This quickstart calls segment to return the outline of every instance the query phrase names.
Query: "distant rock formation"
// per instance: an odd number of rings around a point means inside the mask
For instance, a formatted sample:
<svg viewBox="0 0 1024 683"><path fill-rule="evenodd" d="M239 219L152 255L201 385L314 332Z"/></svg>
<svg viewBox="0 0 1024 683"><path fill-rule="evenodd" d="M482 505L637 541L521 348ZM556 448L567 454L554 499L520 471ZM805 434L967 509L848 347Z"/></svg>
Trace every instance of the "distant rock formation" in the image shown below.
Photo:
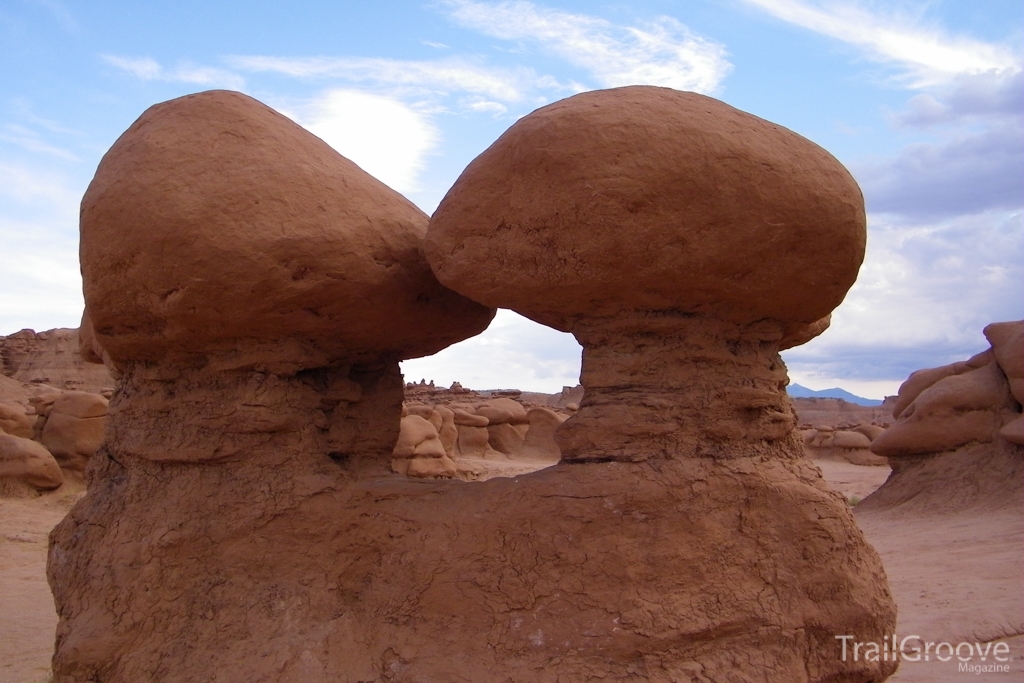
<svg viewBox="0 0 1024 683"><path fill-rule="evenodd" d="M79 330L65 328L37 332L26 329L7 336L0 336L0 373L23 383L48 385L58 389L81 391L98 394L113 387L115 383L104 365L87 362L79 353Z"/></svg>
<svg viewBox="0 0 1024 683"><path fill-rule="evenodd" d="M809 457L816 459L840 460L858 465L875 466L888 466L887 459L871 452L872 441L884 432L884 428L871 424L854 426L844 429L835 429L831 427L822 427L815 429L801 429L804 440L805 449Z"/></svg>
<svg viewBox="0 0 1024 683"><path fill-rule="evenodd" d="M791 397L791 402L796 412L798 423L801 428L841 427L862 424L875 424L884 428L893 423L892 411L896 398L888 396L881 406L863 406L835 398L805 398Z"/></svg>
<svg viewBox="0 0 1024 683"><path fill-rule="evenodd" d="M880 489L863 501L865 511L902 505L921 511L948 511L967 507L1020 506L1024 501L1024 442L1022 408L1024 401L1024 321L993 323L983 330L991 348L967 360L945 366L916 371L902 384L892 413L897 422L871 443L874 452L887 458L894 472Z"/></svg>
<svg viewBox="0 0 1024 683"><path fill-rule="evenodd" d="M459 391L435 390L426 395L416 392L417 400L405 403L400 436L392 455L392 467L396 472L416 477L451 478L475 481L526 474L555 464L561 456L554 438L555 427L569 417L544 407L526 405L508 396L493 396L494 393L516 394L520 392L486 392L487 396L460 386ZM433 399L436 403L423 403L426 398ZM425 385L410 385L414 390ZM550 397L535 393L535 397Z"/></svg>

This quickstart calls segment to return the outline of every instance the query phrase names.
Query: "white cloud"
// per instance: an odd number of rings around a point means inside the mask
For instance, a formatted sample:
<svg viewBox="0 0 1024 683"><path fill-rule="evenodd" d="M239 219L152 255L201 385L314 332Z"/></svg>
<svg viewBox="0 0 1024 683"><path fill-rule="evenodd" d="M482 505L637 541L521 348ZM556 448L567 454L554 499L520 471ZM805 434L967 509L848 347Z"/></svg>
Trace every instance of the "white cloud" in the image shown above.
<svg viewBox="0 0 1024 683"><path fill-rule="evenodd" d="M231 56L225 60L236 69L254 72L272 72L299 78L332 78L364 83L398 86L417 86L446 92L466 92L506 102L518 102L525 99L527 90L538 87L538 77L528 69L501 69L484 66L459 58L426 61L347 57L310 57L286 58L267 56Z"/></svg>
<svg viewBox="0 0 1024 683"><path fill-rule="evenodd" d="M1020 57L1008 47L950 34L938 27L924 25L915 18L891 13L873 13L861 7L861 3L844 0L745 0L779 19L859 47L875 60L899 64L906 70L913 87L926 87L949 81L959 75L1019 69Z"/></svg>
<svg viewBox="0 0 1024 683"><path fill-rule="evenodd" d="M445 3L455 21L464 26L504 40L532 41L569 62L589 71L602 87L612 87L636 84L656 85L714 94L731 68L722 45L693 34L686 26L669 17L659 17L655 21L636 26L617 26L602 18L553 10L522 1L486 3L469 0L450 0Z"/></svg>
<svg viewBox="0 0 1024 683"><path fill-rule="evenodd" d="M858 280L843 303L834 313L832 326L825 334L805 345L786 352L785 357L794 377L845 378L861 381L902 381L914 370L962 360L988 347L980 330L991 321L1024 319L1024 301L1019 290L1024 278L1024 212L993 211L934 222L915 222L872 215L867 256Z"/></svg>
<svg viewBox="0 0 1024 683"><path fill-rule="evenodd" d="M171 82L181 82L214 87L222 87L237 90L243 89L245 83L243 78L232 72L217 68L200 66L184 62L173 69L167 69L151 58L146 57L136 58L105 54L100 57L105 63L123 70L142 80L151 80Z"/></svg>
<svg viewBox="0 0 1024 683"><path fill-rule="evenodd" d="M44 329L63 326L77 326L83 308L77 249L78 204L81 196L62 175L10 163L0 163L0 245L0 290L3 294L3 304L0 308L0 334L8 334L23 328Z"/></svg>
<svg viewBox="0 0 1024 683"><path fill-rule="evenodd" d="M563 386L576 386L579 382L581 348L570 334L562 333L526 319L511 311L499 309L495 318L484 333L454 345L430 357L405 361L401 365L406 381L417 382L421 379L434 380L437 386L449 386L457 380L465 387L475 389L514 389L552 393L560 391Z"/></svg>
<svg viewBox="0 0 1024 683"><path fill-rule="evenodd" d="M0 196L7 196L3 207L10 209L17 205L45 209L47 214L58 217L62 220L70 220L72 228L77 228L78 206L80 195L69 188L66 180L62 177L49 172L38 171L27 167L10 163L0 162Z"/></svg>
<svg viewBox="0 0 1024 683"><path fill-rule="evenodd" d="M419 190L417 178L425 163L425 157L439 142L439 132L427 116L398 100L355 90L335 89L327 91L304 108L303 114L296 118L308 129L376 178L400 192L406 193Z"/></svg>
<svg viewBox="0 0 1024 683"><path fill-rule="evenodd" d="M23 126L15 124L6 124L0 134L0 140L11 143L31 152L38 152L70 161L78 161L79 157L72 152L63 148L52 145L46 141L34 131Z"/></svg>

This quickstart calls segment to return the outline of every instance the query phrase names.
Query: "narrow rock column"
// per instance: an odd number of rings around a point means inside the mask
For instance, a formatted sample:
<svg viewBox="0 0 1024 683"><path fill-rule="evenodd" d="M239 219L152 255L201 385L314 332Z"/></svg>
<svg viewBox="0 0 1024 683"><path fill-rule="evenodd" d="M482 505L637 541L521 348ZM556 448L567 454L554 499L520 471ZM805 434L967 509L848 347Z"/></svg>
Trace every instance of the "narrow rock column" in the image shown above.
<svg viewBox="0 0 1024 683"><path fill-rule="evenodd" d="M788 382L786 369L776 349L781 333L779 324L742 325L708 317L632 313L616 318L589 319L576 324L573 332L583 347L581 383L586 390L579 411L559 428L555 436L565 461L641 461L649 458L710 457L739 457L768 452L771 445L790 439L796 421L784 388Z"/></svg>

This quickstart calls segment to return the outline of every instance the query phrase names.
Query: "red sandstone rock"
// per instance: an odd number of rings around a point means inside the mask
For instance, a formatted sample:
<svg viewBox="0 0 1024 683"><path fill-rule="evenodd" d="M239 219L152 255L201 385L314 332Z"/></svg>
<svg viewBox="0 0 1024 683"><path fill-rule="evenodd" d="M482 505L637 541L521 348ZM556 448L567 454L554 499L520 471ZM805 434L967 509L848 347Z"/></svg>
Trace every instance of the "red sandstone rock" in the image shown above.
<svg viewBox="0 0 1024 683"><path fill-rule="evenodd" d="M900 388L898 421L872 442L872 451L887 457L894 471L885 484L860 504L868 511L897 508L930 514L971 510L1019 510L1024 497L1024 421L1021 417L1021 404L1012 391L1014 378L1024 370L1021 358L1024 321L987 325L984 333L994 347L961 363L914 372Z"/></svg>
<svg viewBox="0 0 1024 683"><path fill-rule="evenodd" d="M456 473L456 466L446 453L434 425L419 415L412 414L402 418L399 437L392 454L392 467L397 473L414 477L453 477Z"/></svg>
<svg viewBox="0 0 1024 683"><path fill-rule="evenodd" d="M0 433L0 479L13 479L21 481L39 490L47 490L59 487L63 482L63 475L57 462L47 449L38 443L29 439L13 435Z"/></svg>
<svg viewBox="0 0 1024 683"><path fill-rule="evenodd" d="M998 438L999 429L1017 416L1007 380L991 354L985 354L988 364L973 368L964 363L913 373L901 389L900 413L897 422L871 443L875 453L889 458L894 469L899 469L901 458L950 451L973 442L990 442ZM904 386L914 398L908 402L903 399ZM921 388L925 379L934 379L931 385Z"/></svg>
<svg viewBox="0 0 1024 683"><path fill-rule="evenodd" d="M894 412L899 419L872 442L872 451L887 457L894 471L886 483L857 507L867 511L893 509L931 514L967 511L1019 510L1024 499L1024 428L1019 399L1011 392L1015 382L1024 370L1024 321L991 324L983 331L993 347L968 360L945 366L913 372L901 388Z"/></svg>
<svg viewBox="0 0 1024 683"><path fill-rule="evenodd" d="M542 462L556 462L562 457L555 438L555 431L568 417L546 408L538 407L530 410L527 414L529 425L521 446L514 454L519 459L534 460Z"/></svg>
<svg viewBox="0 0 1024 683"><path fill-rule="evenodd" d="M214 91L180 98L149 108L105 155L84 198L81 215L81 251L84 292L95 341L118 370L118 391L111 403L106 442L89 464L90 491L57 534L48 569L61 616L54 665L56 679L138 680L142 668L169 680L188 680L198 675L187 657L174 657L173 672L159 663L164 657L150 648L171 629L180 644L192 638L177 617L158 617L152 628L134 625L137 613L115 607L119 601L148 600L150 562L102 567L103 540L83 527L118 526L144 544L165 542L146 533L147 515L166 516L169 507L184 504L191 524L220 519L225 530L254 510L269 511L288 499L291 505L328 487L338 492L361 478L391 480L391 454L398 436L402 397L398 360L432 353L485 328L494 312L439 285L424 259L422 242L428 218L413 205L286 118L240 93ZM240 497L192 499L192 495L215 481L235 481ZM220 543L196 540L187 554L209 568ZM188 600L208 591L206 569L188 572ZM246 648L236 634L225 631L222 639L200 637L210 649ZM203 674L250 678L227 657ZM113 466L132 493L111 491L103 480ZM116 573L120 587L111 592L106 581ZM105 648L117 640L116 656ZM246 562L262 563L259 552Z"/></svg>
<svg viewBox="0 0 1024 683"><path fill-rule="evenodd" d="M775 347L791 324L812 324L837 304L857 269L848 259L864 245L830 226L830 210L853 198L829 192L828 180L846 173L830 165L800 165L807 142L783 133L788 153L770 147L771 177L784 182L816 174L827 180L789 195L815 215L815 231L796 221L797 243L775 219L800 218L771 205L748 211L774 185L770 178L730 173L730 157L707 156L715 202L737 205L705 243L726 242L707 274L735 276L736 288L716 280L693 299L697 317L656 307L686 283L631 278L639 263L628 254L612 255L624 296L651 308L620 313L612 298L594 297L596 323L582 321L589 302L567 295L592 350L581 416L591 407L591 386L603 391L610 426L595 433L592 458L579 438L570 460L526 476L479 483L413 480L389 472L400 408L389 387L402 384L386 370L403 335L391 340L401 315L371 295L365 330L350 332L326 303L319 328L300 311L309 298L278 298L275 286L297 271L264 263L252 246L275 231L253 218L241 232L226 209L213 215L229 227L212 251L226 273L215 291L195 286L213 306L193 315L178 303L197 292L163 289L167 266L148 271L102 258L102 231L83 230L83 274L97 338L124 372L112 409L109 441L89 464L89 493L53 532L48 573L60 617L53 673L58 682L216 679L253 682L428 680L481 683L607 680L664 683L682 680L879 681L893 669L892 663L840 661L836 633L891 633L895 614L878 558L860 536L845 503L799 453ZM775 254L743 233L732 240L730 221L759 215L779 248L780 278L796 263L794 290L760 304L766 272L736 272L728 250L743 245L767 263ZM205 137L204 156L250 159L254 149L279 140L269 126L248 134ZM636 154L621 181L642 188L644 163L671 165L677 148L655 142ZM211 177L209 203L252 208L249 174L218 187ZM744 142L747 128L693 131L686 149ZM164 173L186 185L195 172L161 157L137 168L141 180ZM616 394L611 382L642 378L656 388L644 413L631 389ZM290 136L271 151L316 167L319 157ZM347 417L358 408L353 451L338 448L337 408ZM586 234L539 225L535 241L575 239L583 252L590 248ZM90 281L110 270L139 279L141 294ZM319 185L278 227L318 216ZM261 168L269 186L286 186L309 169L286 165L286 173ZM578 147L627 149L578 126ZM218 112L201 107L193 118L175 115L183 127L205 130ZM352 272L374 271L381 251L360 250ZM386 362L368 344L350 361L351 336L382 341ZM179 248L174 230L155 229L150 247ZM640 114L656 133L680 134L644 107ZM202 184L180 199L188 227ZM549 179L572 184L572 155ZM698 414L707 398L708 426L675 422ZM266 266L267 284L245 269L254 260ZM572 279L574 270L557 264L545 277ZM546 204L550 182L523 199ZM672 183L650 186L650 201L657 203ZM626 457L599 463L615 455L621 427ZM150 430L181 424L155 443ZM644 206L631 203L608 215L626 216ZM722 104L686 97L720 115ZM194 324L221 323L225 326L189 334ZM82 212L86 222L106 213L96 206ZM529 243L516 225L507 241ZM218 278L189 257L177 261ZM477 263L476 268L503 270L496 260ZM606 355L637 353L636 363ZM779 129L757 119L753 131ZM335 274L326 257L313 266ZM753 324L752 309L771 319ZM249 308L221 311L220 302Z"/></svg>
<svg viewBox="0 0 1024 683"><path fill-rule="evenodd" d="M14 436L30 439L33 437L33 419L26 414L22 407L4 403L0 403L0 433L5 433Z"/></svg>
<svg viewBox="0 0 1024 683"><path fill-rule="evenodd" d="M831 557L827 581L842 584L861 571L880 577L880 563L853 524L845 501L827 498L802 474L802 448L793 433L794 415L784 391L787 379L778 348L811 338L854 281L864 253L865 229L862 195L849 173L827 152L789 131L705 97L661 88L630 87L573 96L521 119L467 167L432 217L427 236L427 257L442 283L483 304L510 308L537 321L574 334L584 348L581 382L586 389L578 412L555 432L563 464L532 476L539 482L610 461L624 468L604 470L610 486L632 487L638 463L647 462L667 478L684 471L709 485L701 491L734 490L717 475L733 466L749 468L752 478L742 485L761 491L753 481L775 463L794 507L843 522L831 544L844 549ZM782 681L811 679L878 680L893 669L881 662L871 672L843 670L825 650L810 646L780 648L781 622L756 620L766 640L753 639L743 650ZM850 617L883 633L894 624L894 608L882 582L860 586L843 601L800 593L805 577L795 570L787 597L796 613L814 605L815 624L839 632ZM750 528L767 541L766 554L789 553L782 520ZM662 604L697 604L701 591L681 585L658 592ZM738 620L759 598L737 585L734 605ZM706 504L699 493L678 509L687 520L701 516ZM650 539L650 552L657 553L680 540ZM725 643L712 635L706 646L710 659ZM566 496L587 495L576 488L563 490ZM584 613L577 605L567 618Z"/></svg>
<svg viewBox="0 0 1024 683"><path fill-rule="evenodd" d="M0 375L5 375L21 382L49 386L59 390L73 390L98 393L114 385L113 379L105 367L86 362L80 354L81 340L77 329L53 329L37 333L31 330L23 330L9 336L0 336Z"/></svg>

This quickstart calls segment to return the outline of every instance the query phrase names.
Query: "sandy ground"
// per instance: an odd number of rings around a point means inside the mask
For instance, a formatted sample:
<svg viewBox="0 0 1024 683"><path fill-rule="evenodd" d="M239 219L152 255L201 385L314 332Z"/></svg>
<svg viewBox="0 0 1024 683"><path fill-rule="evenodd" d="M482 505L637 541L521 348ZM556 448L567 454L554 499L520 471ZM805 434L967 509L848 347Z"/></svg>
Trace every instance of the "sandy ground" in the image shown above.
<svg viewBox="0 0 1024 683"><path fill-rule="evenodd" d="M42 683L50 680L50 661L57 618L45 573L48 534L82 494L82 487L76 490L33 498L0 498L0 683Z"/></svg>
<svg viewBox="0 0 1024 683"><path fill-rule="evenodd" d="M943 683L959 681L1024 681L1024 573L1024 509L999 513L913 516L886 510L856 515L868 539L881 554L899 610L897 638L918 635L922 641L960 643L1007 642L1012 660L1007 673L976 673L962 670L955 655L950 661L902 662L899 671L889 680L895 683ZM45 575L47 534L64 515L79 494L67 493L30 499L0 498L0 683L42 683L48 680L56 617ZM826 480L847 498L862 499L885 481L889 468L858 466L840 462L818 461ZM861 642L880 640L884 634L836 634L851 635ZM984 663L976 653L966 665L993 664L991 649Z"/></svg>

